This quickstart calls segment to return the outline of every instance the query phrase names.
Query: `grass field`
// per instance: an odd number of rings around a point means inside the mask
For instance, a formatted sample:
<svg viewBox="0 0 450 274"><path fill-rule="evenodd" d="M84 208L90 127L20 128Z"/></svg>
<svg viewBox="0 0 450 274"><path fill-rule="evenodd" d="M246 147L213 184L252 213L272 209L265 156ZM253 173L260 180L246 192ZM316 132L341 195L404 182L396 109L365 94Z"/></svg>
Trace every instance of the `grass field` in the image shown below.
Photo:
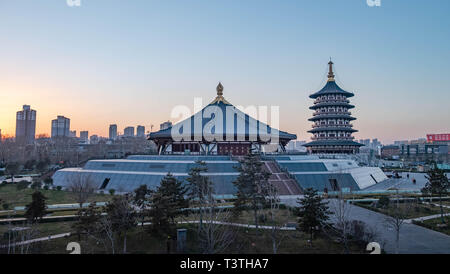
<svg viewBox="0 0 450 274"><path fill-rule="evenodd" d="M312 245L308 242L309 236L299 231L282 231L283 239L279 246L278 253L301 254L339 254L344 252L342 245L329 238L319 235L313 240ZM265 230L258 231L254 229L235 228L235 240L221 253L234 254L271 254L273 250L269 231ZM81 246L81 252L84 254L99 253L111 253L110 246L106 247L100 242L82 236L80 241L76 235L72 236L39 243L34 246L32 253L59 254L67 254L66 247L69 242L79 242ZM127 243L127 253L138 254L163 254L167 253L167 238L158 237L144 230L140 226L128 232ZM196 225L181 225L177 228L187 228L187 244L185 253L192 254L202 253L197 242ZM68 232L56 230L70 229L70 222L60 224L51 224L39 225L41 234L48 233L49 234ZM115 253L123 253L123 238L118 237L115 242ZM352 244L350 248L350 253L365 253L364 247ZM171 245L171 253L175 253L175 242L168 241Z"/></svg>
<svg viewBox="0 0 450 274"><path fill-rule="evenodd" d="M402 212L406 212L405 219L409 219L427 216L431 215L440 214L440 207L432 205L426 204L421 204L417 203L411 204L399 203L398 206L403 209ZM397 205L395 202L391 202L388 208L378 208L367 204L361 203L356 203L354 204L365 208L371 210L384 214L389 215ZM450 209L444 207L444 213L450 213Z"/></svg>
<svg viewBox="0 0 450 274"><path fill-rule="evenodd" d="M421 222L414 222L414 224L420 225L430 229L444 233L448 235L450 235L450 216L445 216L444 219L446 223L446 226L439 226L437 225L442 225L442 222L440 216L439 218L435 218Z"/></svg>
<svg viewBox="0 0 450 274"><path fill-rule="evenodd" d="M282 239L279 246L278 253L308 254L331 253L344 253L343 246L329 236L317 235L313 241L312 246L309 242L309 235L299 231L279 231L277 235L282 235ZM228 227L235 232L235 238L230 245L221 253L244 254L269 254L273 252L270 230L235 227ZM158 237L147 230L148 226L139 226L129 231L127 241L127 253L137 253L146 254L167 253L167 238ZM79 242L82 248L82 253L111 253L110 246L106 247L100 242L82 235L81 242L77 235L72 236L39 243L34 245L31 253L68 253L66 250L67 243L74 241ZM69 221L61 221L57 222L39 223L35 227L38 233L33 238L45 237L62 233L73 232L72 225L75 222ZM188 228L186 253L201 253L197 239L197 224L179 224L178 228ZM284 225L287 220L295 223L296 217L288 209L281 209L277 219L277 224ZM252 211L244 211L238 219L233 219L229 221L247 224L254 224ZM365 253L364 247L356 243L350 244L350 253ZM123 238L118 236L115 242L116 249L116 253L122 253L123 243ZM0 225L0 236L3 236L8 230L8 225ZM271 222L261 222L260 225L271 225ZM178 221L187 220L184 218L180 218ZM268 214L267 210L260 212ZM192 216L187 218L192 220ZM15 226L22 226L18 224Z"/></svg>
<svg viewBox="0 0 450 274"><path fill-rule="evenodd" d="M270 209L263 209L258 211L258 224L264 226L269 226L273 225L282 226L286 225L288 223L297 222L298 219L293 212L288 209L278 209L274 217L275 221L272 223L271 218ZM228 216L228 222L240 223L242 224L255 225L254 212L250 210L246 210L241 212L238 216L233 216L231 212ZM198 216L194 213L186 217L179 218L180 221L185 221L198 220Z"/></svg>
<svg viewBox="0 0 450 274"><path fill-rule="evenodd" d="M15 184L11 184L5 185L0 183L0 199L4 202L8 204L10 209L17 206L24 206L31 202L31 195L35 190L29 188L23 189L18 190ZM48 198L46 202L48 204L54 204L75 203L77 202L75 193L59 190L48 190L40 189L39 191L43 193L44 196ZM103 202L111 200L112 196L108 194L94 194L89 198L88 202L96 201L97 202Z"/></svg>

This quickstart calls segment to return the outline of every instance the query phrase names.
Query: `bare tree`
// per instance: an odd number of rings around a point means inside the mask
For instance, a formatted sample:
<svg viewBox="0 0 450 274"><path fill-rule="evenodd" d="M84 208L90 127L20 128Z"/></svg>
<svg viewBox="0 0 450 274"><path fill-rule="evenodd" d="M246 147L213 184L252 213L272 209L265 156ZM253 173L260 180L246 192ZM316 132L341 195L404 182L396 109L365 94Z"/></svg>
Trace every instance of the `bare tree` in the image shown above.
<svg viewBox="0 0 450 274"><path fill-rule="evenodd" d="M90 196L93 195L94 191L96 188L93 180L90 174L87 174L79 173L78 172L73 174L69 177L69 182L68 189L76 194L76 199L80 206L81 209L83 204L83 203L87 202Z"/></svg>
<svg viewBox="0 0 450 274"><path fill-rule="evenodd" d="M400 206L399 202L396 203L396 205L388 209L388 212L386 218L385 217L387 227L392 229L395 231L396 247L396 253L399 253L399 239L401 228L402 228L405 221L411 210L411 205L410 203L405 201L402 205L403 206ZM399 201L398 195L397 196L397 201Z"/></svg>
<svg viewBox="0 0 450 274"><path fill-rule="evenodd" d="M340 191L336 199L332 199L329 204L330 204L330 209L334 212L331 216L332 225L327 226L338 236L339 243L340 242L343 244L345 252L349 254L349 243L352 230L352 223L350 220L351 207L346 201L343 196L342 190Z"/></svg>
<svg viewBox="0 0 450 274"><path fill-rule="evenodd" d="M103 244L104 242L105 247L108 246L111 248L111 253L115 255L115 233L113 227L113 222L109 216L102 216L104 217L100 218L99 225L99 231L101 235L100 239L102 239Z"/></svg>
<svg viewBox="0 0 450 274"><path fill-rule="evenodd" d="M266 181L263 187L265 188L264 192L266 193L266 202L269 206L270 219L271 223L271 232L270 234L272 242L272 246L273 254L277 254L279 246L285 237L285 234L281 233L280 234L282 225L278 222L277 218L280 214L280 199L278 191L275 185L269 181Z"/></svg>
<svg viewBox="0 0 450 274"><path fill-rule="evenodd" d="M229 211L218 207L217 202L213 196L213 192L212 188L205 188L205 195L200 208L203 209L201 213L203 218L202 225L199 229L199 241L202 252L206 254L213 254L223 252L233 243L236 236L236 228L225 223L230 221L232 217L232 213Z"/></svg>
<svg viewBox="0 0 450 274"><path fill-rule="evenodd" d="M123 236L123 253L127 253L127 234L129 230L133 228L137 225L136 214L132 204L132 196L128 194L123 195L114 197L112 201L107 204L106 208L106 212L112 222L112 226L113 231Z"/></svg>
<svg viewBox="0 0 450 274"><path fill-rule="evenodd" d="M28 254L33 251L34 246L37 244L32 241L39 236L39 231L36 223L29 222L27 223L23 223L23 227L12 227L9 223L7 232L8 236L8 242L4 245L0 244L0 248L5 248L8 255L9 254Z"/></svg>

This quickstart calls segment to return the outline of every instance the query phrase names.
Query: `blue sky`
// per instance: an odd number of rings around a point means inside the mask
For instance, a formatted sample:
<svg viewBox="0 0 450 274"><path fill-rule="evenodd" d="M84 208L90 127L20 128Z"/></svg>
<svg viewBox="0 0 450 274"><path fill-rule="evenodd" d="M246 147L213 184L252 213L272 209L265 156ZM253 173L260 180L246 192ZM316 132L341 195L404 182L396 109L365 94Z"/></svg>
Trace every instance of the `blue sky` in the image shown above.
<svg viewBox="0 0 450 274"><path fill-rule="evenodd" d="M311 115L309 95L325 85L329 56L335 63L337 83L343 88L356 94L351 101L357 107L351 112L358 118L354 123L357 138L379 138L386 142L424 137L426 133L443 133L450 132L450 0L381 0L381 7L369 7L364 0L269 1L261 0L220 1L216 0L143 1L81 0L81 7L69 7L64 0L0 0L0 129L7 134L14 134L15 113L25 102L38 111L38 133L50 133L50 120L60 114L71 118L71 127L76 130L89 130L91 134L106 135L109 123L117 123L120 129L130 125L158 125L169 118L172 107L182 104L192 106L194 97L202 97L205 104L214 98L217 81L223 81L225 98L237 105L280 105L281 129L297 134L300 140L308 140L311 124L307 120Z"/></svg>

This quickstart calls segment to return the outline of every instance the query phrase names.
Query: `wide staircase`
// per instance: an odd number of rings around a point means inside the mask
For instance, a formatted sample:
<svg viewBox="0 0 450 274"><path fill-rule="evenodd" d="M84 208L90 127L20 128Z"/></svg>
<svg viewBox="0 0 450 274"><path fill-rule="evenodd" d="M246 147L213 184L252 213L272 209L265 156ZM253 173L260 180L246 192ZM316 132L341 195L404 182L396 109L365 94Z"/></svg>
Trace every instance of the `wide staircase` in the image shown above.
<svg viewBox="0 0 450 274"><path fill-rule="evenodd" d="M279 195L298 195L302 194L302 190L296 181L290 177L287 173L282 171L276 162L272 161L263 161L264 165L263 168L268 172L272 174L268 180L277 188Z"/></svg>

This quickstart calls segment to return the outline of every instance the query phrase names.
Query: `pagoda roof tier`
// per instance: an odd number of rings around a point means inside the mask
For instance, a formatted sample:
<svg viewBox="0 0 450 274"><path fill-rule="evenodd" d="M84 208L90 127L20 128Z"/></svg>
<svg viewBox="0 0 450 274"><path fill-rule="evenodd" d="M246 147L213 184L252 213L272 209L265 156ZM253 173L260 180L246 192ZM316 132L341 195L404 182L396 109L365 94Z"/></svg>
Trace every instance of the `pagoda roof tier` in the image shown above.
<svg viewBox="0 0 450 274"><path fill-rule="evenodd" d="M341 131L352 132L356 132L359 131L349 127L319 127L308 131L310 133L322 132L327 131Z"/></svg>
<svg viewBox="0 0 450 274"><path fill-rule="evenodd" d="M321 115L317 115L313 117L308 119L308 121L314 121L324 119L342 119L351 120L355 120L357 119L349 115L341 114L323 114Z"/></svg>
<svg viewBox="0 0 450 274"><path fill-rule="evenodd" d="M322 146L355 146L360 147L365 145L353 141L347 140L316 140L318 141L314 141L304 144L303 146L307 147Z"/></svg>
<svg viewBox="0 0 450 274"><path fill-rule="evenodd" d="M239 141L246 141L266 143L271 142L272 133L275 137L278 132L278 137L282 144L297 138L297 135L275 129L266 124L255 119L241 111L226 100L223 96L223 86L219 83L217 90L217 96L213 101L198 112L190 117L166 129L150 133L149 140L160 141L175 141L172 135L174 133L182 138L176 141L188 142L192 140L202 142Z"/></svg>
<svg viewBox="0 0 450 274"><path fill-rule="evenodd" d="M340 88L336 83L334 79L332 80L328 80L325 86L319 91L315 93L310 95L309 97L314 99L320 96L325 95L334 94L338 94L343 95L348 98L349 97L353 97L354 95L353 93L346 91Z"/></svg>
<svg viewBox="0 0 450 274"><path fill-rule="evenodd" d="M312 105L314 106L309 107L309 109L313 109L312 110L323 107L334 106L343 106L349 108L347 109L351 109L355 107L356 106L343 102L321 102L323 103L319 103Z"/></svg>

